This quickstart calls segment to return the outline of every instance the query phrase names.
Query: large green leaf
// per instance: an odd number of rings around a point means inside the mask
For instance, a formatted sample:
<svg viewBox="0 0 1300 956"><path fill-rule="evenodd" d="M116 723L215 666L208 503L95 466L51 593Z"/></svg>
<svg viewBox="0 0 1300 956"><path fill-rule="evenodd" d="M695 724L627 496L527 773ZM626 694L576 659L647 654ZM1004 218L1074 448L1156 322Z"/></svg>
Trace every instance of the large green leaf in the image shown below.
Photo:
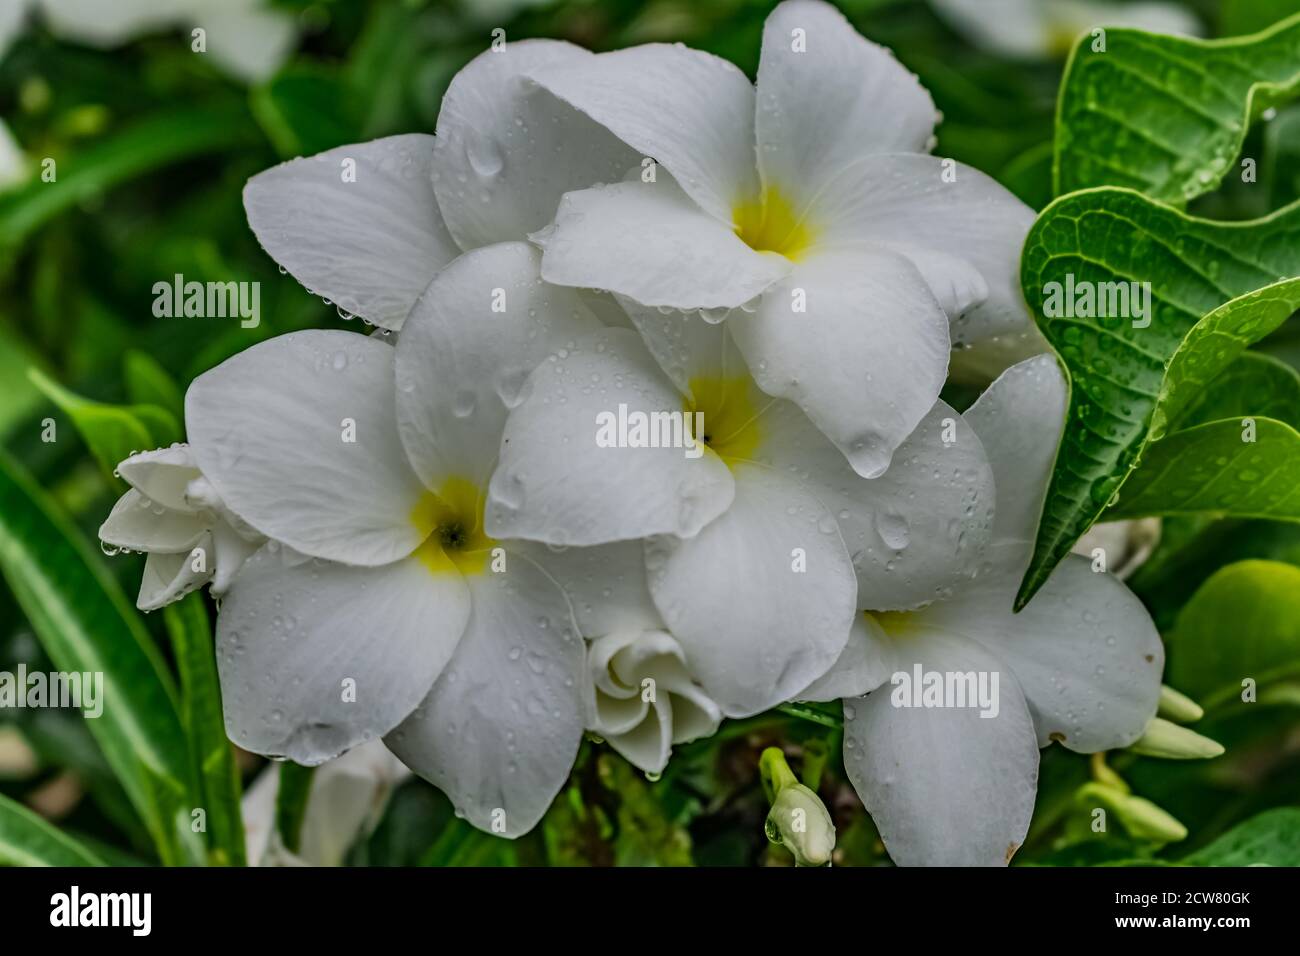
<svg viewBox="0 0 1300 956"><path fill-rule="evenodd" d="M214 862L232 865L245 865L245 844L240 805L240 782L231 745L225 734L221 697L208 614L201 594L191 593L180 601L166 606L164 616L181 682L181 715L200 784Z"/></svg>
<svg viewBox="0 0 1300 956"><path fill-rule="evenodd" d="M1200 866L1241 866L1262 865L1295 867L1300 865L1300 807L1280 807L1263 812L1239 825L1203 848L1181 860L1184 864Z"/></svg>
<svg viewBox="0 0 1300 956"><path fill-rule="evenodd" d="M1300 433L1286 423L1262 417L1254 419L1254 441L1243 441L1244 428L1239 418L1212 422L1179 432L1150 445L1141 466L1131 474L1105 518L1125 518L1155 515L1215 514L1300 521Z"/></svg>
<svg viewBox="0 0 1300 956"><path fill-rule="evenodd" d="M1164 201L1183 202L1213 189L1234 167L1251 120L1263 107L1281 100L1300 87L1300 14L1252 36L1210 41L1152 34L1132 29L1107 29L1104 50L1095 49L1092 36L1083 36L1070 57L1058 102L1055 177L1056 195L1102 185L1127 186Z"/></svg>
<svg viewBox="0 0 1300 956"><path fill-rule="evenodd" d="M105 472L115 475L118 464L135 452L156 448L179 440L181 433L175 417L163 408L153 405L121 406L93 401L71 392L32 367L28 374L31 379L60 410L69 417Z"/></svg>
<svg viewBox="0 0 1300 956"><path fill-rule="evenodd" d="M8 454L0 451L0 569L52 662L60 671L102 673L103 706L101 715L86 722L147 828L164 863L193 862L186 837L192 804L187 795L193 791L187 747L177 708L175 690L157 652L117 585L103 570L84 541Z"/></svg>
<svg viewBox="0 0 1300 956"><path fill-rule="evenodd" d="M1245 348L1279 326L1300 306L1300 220L1300 205L1248 223L1220 223L1193 218L1128 190L1101 187L1055 200L1030 229L1022 256L1021 276L1024 295L1042 331L1064 362L1070 382L1068 419L1049 485L1032 560L1018 596L1018 607L1026 603L1072 546L1105 509L1145 451L1216 376L1240 356ZM1105 295L1108 317L1080 317L1068 289L1093 289L1095 304L1119 282L1130 290L1127 312ZM1149 313L1139 319L1128 283L1150 283Z"/></svg>
<svg viewBox="0 0 1300 956"><path fill-rule="evenodd" d="M1300 423L1300 373L1286 363L1263 353L1249 351L1242 354L1225 370L1206 384L1197 394L1191 397L1174 423L1178 430L1227 418L1264 417L1290 423Z"/></svg>
<svg viewBox="0 0 1300 956"><path fill-rule="evenodd" d="M14 866L49 866L72 867L101 866L106 865L96 854L76 840L20 804L0 795L0 864Z"/></svg>
<svg viewBox="0 0 1300 956"><path fill-rule="evenodd" d="M1261 705L1241 701L1242 680L1252 678L1261 694L1274 682L1288 681L1300 675L1300 567L1275 561L1247 560L1224 567L1209 578L1182 610L1170 639L1167 673L1169 683L1210 707L1225 704L1243 708Z"/></svg>

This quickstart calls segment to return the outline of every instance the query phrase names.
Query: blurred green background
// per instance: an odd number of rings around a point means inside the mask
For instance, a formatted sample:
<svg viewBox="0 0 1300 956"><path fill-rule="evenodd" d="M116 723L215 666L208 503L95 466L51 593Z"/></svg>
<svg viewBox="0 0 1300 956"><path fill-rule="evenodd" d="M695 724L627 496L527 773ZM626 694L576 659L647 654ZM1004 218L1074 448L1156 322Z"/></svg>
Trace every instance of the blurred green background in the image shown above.
<svg viewBox="0 0 1300 956"><path fill-rule="evenodd" d="M263 338L300 328L350 326L276 267L247 228L239 192L250 175L287 158L395 133L434 130L442 93L457 70L486 47L497 26L511 39L555 36L599 51L654 40L681 41L731 59L753 77L770 0L494 0L488 1L284 0L268 5L294 22L294 51L271 77L247 84L191 50L188 27L154 29L108 50L79 45L53 35L36 8L0 63L0 115L22 155L0 192L0 442L90 540L124 486L107 472L29 373L29 367L95 403L154 403L179 416L179 396L196 375ZM480 834L454 818L442 795L418 780L401 785L380 825L348 853L355 863L789 864L788 853L766 842L756 757L765 745L784 746L797 769L829 756L815 782L839 825L839 864L872 866L888 860L840 765L836 720L814 712L727 722L715 738L679 749L662 780L648 780L603 745L585 742L571 784L538 830L513 844ZM931 92L944 117L936 151L989 172L1037 209L1049 199L1052 126L1062 59L1049 55L1013 59L980 47L921 0L838 0L862 34L893 49ZM1192 836L1160 853L1174 859L1198 849L1262 809L1300 802L1300 712L1293 703L1231 720L1209 717L1196 729L1229 745L1228 756L1212 762L1170 763L1123 756L1113 761L1139 792L1183 820ZM150 838L79 715L73 711L0 711L0 794L28 805L114 860L154 861ZM1193 551L1164 550L1134 585L1166 629L1195 588L1223 563L1257 555L1300 564L1300 531L1270 522L1220 522ZM1038 814L1018 863L1082 863L1147 855L1155 850L1117 831L1103 840L1081 840L1063 820L1088 772L1087 760L1054 747L1044 752ZM1300 197L1300 110L1286 108L1253 131L1245 152L1260 159L1260 187L1229 186L1197 202L1192 211L1224 219L1256 217ZM261 325L246 330L234 319L154 318L152 286L177 274L196 280L261 282ZM1298 8L1294 0L1196 0L1186 3L1210 37L1259 30ZM52 668L12 592L0 582L0 670ZM133 602L144 557L96 556ZM164 657L172 654L159 614L143 620ZM1293 361L1300 352L1286 328L1267 347ZM240 754L239 773L250 780L264 761ZM58 423L59 441L42 441L42 420ZM41 181L41 162L54 160L56 181Z"/></svg>

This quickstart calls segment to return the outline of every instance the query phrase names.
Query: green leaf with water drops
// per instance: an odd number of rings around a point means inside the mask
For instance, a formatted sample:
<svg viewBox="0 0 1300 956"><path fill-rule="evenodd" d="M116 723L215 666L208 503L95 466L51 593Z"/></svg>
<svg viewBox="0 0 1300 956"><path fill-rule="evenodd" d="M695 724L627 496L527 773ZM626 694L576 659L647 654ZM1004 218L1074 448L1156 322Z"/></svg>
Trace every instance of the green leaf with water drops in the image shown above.
<svg viewBox="0 0 1300 956"><path fill-rule="evenodd" d="M27 374L41 391L70 419L105 472L114 475L119 463L136 452L160 447L179 440L182 433L175 417L165 409L155 405L138 405L124 406L92 401L68 390L35 368L30 368Z"/></svg>
<svg viewBox="0 0 1300 956"><path fill-rule="evenodd" d="M1181 860L1183 864L1197 866L1225 866L1236 867L1258 865L1293 867L1300 866L1300 807L1278 807L1263 812L1238 825L1206 846Z"/></svg>
<svg viewBox="0 0 1300 956"><path fill-rule="evenodd" d="M71 867L103 866L105 862L79 841L43 819L36 813L0 794L0 865L15 866L48 866Z"/></svg>
<svg viewBox="0 0 1300 956"><path fill-rule="evenodd" d="M16 462L0 450L0 570L51 661L60 672L102 674L101 702L81 701L101 711L85 721L150 834L163 863L182 864L195 862L188 839L194 787L187 747L176 704L176 692L164 664L135 611L79 533Z"/></svg>
<svg viewBox="0 0 1300 956"><path fill-rule="evenodd" d="M1243 709L1260 705L1241 701L1242 680L1253 679L1260 695L1272 684L1295 679L1300 673L1300 567L1276 561L1250 560L1228 565L1211 576L1184 607L1168 640L1167 682L1197 700L1209 713L1225 705Z"/></svg>
<svg viewBox="0 0 1300 956"><path fill-rule="evenodd" d="M1233 169L1252 119L1266 108L1295 94L1300 87L1300 14L1250 36L1211 40L1158 35L1133 29L1107 28L1103 45L1090 34L1082 37L1071 55L1059 94L1054 177L1056 195L1103 185L1128 187L1165 201L1184 202L1211 190Z"/></svg>
<svg viewBox="0 0 1300 956"><path fill-rule="evenodd" d="M1227 419L1180 431L1150 445L1139 468L1132 472L1104 519L1165 515L1209 514L1300 521L1300 433L1286 423L1262 417L1247 420Z"/></svg>
<svg viewBox="0 0 1300 956"><path fill-rule="evenodd" d="M1189 401L1174 425L1179 430L1221 419L1251 417L1266 417L1300 426L1300 374L1291 366L1269 355L1249 350L1242 354Z"/></svg>
<svg viewBox="0 0 1300 956"><path fill-rule="evenodd" d="M1070 382L1068 417L1044 504L1033 556L1016 600L1022 608L1120 489L1149 443L1159 439L1210 383L1251 345L1281 325L1300 305L1300 247L1300 204L1252 222L1221 223L1192 217L1126 189L1102 188L1073 194L1054 201L1030 229L1021 259L1023 293L1040 329L1061 358Z"/></svg>

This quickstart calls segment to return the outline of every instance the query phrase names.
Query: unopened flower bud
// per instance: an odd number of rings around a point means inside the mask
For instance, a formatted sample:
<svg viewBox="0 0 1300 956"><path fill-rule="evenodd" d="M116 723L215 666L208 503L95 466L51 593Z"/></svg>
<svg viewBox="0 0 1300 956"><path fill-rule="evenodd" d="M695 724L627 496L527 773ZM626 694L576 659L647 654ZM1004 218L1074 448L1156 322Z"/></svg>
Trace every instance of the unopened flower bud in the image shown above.
<svg viewBox="0 0 1300 956"><path fill-rule="evenodd" d="M1216 741L1164 719L1157 717L1150 720L1144 734L1130 748L1133 752L1147 756L1171 759L1205 759L1220 756L1224 751L1223 746Z"/></svg>
<svg viewBox="0 0 1300 956"><path fill-rule="evenodd" d="M799 866L821 866L829 864L836 840L836 832L831 816L817 795L805 785L796 783L786 787L778 793L767 818L765 830L769 839L786 847L793 855Z"/></svg>
<svg viewBox="0 0 1300 956"><path fill-rule="evenodd" d="M1190 723L1200 720L1204 713L1203 709L1193 700L1170 687L1162 685L1158 708L1158 715L1170 721L1182 724Z"/></svg>

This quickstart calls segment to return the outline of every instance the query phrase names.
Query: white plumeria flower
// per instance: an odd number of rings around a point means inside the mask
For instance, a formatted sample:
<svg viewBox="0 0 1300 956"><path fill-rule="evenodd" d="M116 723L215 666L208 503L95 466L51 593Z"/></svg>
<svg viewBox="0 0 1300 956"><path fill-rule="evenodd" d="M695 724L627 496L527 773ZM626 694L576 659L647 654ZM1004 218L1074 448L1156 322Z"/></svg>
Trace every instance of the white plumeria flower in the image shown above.
<svg viewBox="0 0 1300 956"><path fill-rule="evenodd" d="M249 560L224 600L216 631L228 735L243 748L311 766L378 736L412 769L439 787L474 825L512 838L534 826L566 779L586 724L584 702L585 648L579 633L596 633L605 592L645 583L641 549L632 545L555 553L534 543L488 538L481 513L510 404L517 402L529 369L554 351L602 326L575 292L541 284L537 251L526 243L499 243L465 254L440 272L414 306L396 346L347 331L301 331L258 344L195 380L186 396L186 419L195 458L229 507L272 540ZM496 289L508 307L495 311Z"/></svg>
<svg viewBox="0 0 1300 956"><path fill-rule="evenodd" d="M289 161L252 178L243 192L250 226L267 252L305 287L376 326L397 331L434 274L461 253L499 242L519 241L549 223L564 192L619 178L639 161L637 155L602 128L526 80L523 72L549 65L573 65L596 56L572 44L549 40L511 41L503 50L482 52L454 77L442 102L435 135L407 134L339 147L311 157Z"/></svg>
<svg viewBox="0 0 1300 956"><path fill-rule="evenodd" d="M770 397L756 387L726 325L678 313L667 315L624 302L639 332L609 327L574 339L534 370L506 424L498 468L491 479L486 518L488 533L563 546L645 539L653 602L684 652L689 671L726 716L750 716L785 701L826 671L844 650L860 599L880 607L911 608L926 604L975 571L991 531L992 477L978 440L955 411L939 401L878 480L860 478L794 403ZM620 409L649 418L682 417L690 428L701 414L704 447L607 447L597 442L598 421Z"/></svg>
<svg viewBox="0 0 1300 956"><path fill-rule="evenodd" d="M1042 356L1017 364L1002 375L964 415L988 454L998 490L989 568L949 598L912 613L863 612L840 665L801 696L816 700L878 687L872 694L844 699L846 769L895 862L904 865L1002 865L1009 861L1027 833L1035 798L1040 748L1054 741L1082 754L1127 746L1140 737L1158 705L1164 648L1145 608L1114 576L1093 572L1088 559L1069 555L1020 614L1011 613L1017 588L1028 560L1066 409L1065 382L1052 356ZM917 704L917 674L957 678L967 674L993 693L985 700Z"/></svg>
<svg viewBox="0 0 1300 956"><path fill-rule="evenodd" d="M188 445L177 444L170 447L131 455L118 466L117 472L131 487L119 500L98 532L102 542L114 548L147 554L137 605L143 611L155 610L208 583L214 596L223 595L246 559L261 546L265 538L229 511L196 464Z"/></svg>
<svg viewBox="0 0 1300 956"><path fill-rule="evenodd" d="M648 307L699 311L711 321L726 318L754 376L765 392L794 401L867 478L884 473L895 450L929 413L943 384L952 341L960 345L1022 330L1030 323L1018 289L1018 253L1034 213L995 181L973 169L925 154L932 144L936 112L929 94L887 51L861 38L835 9L817 0L788 0L767 19L756 88L726 60L678 45L652 44L529 70L528 77L611 130L644 157L640 175L628 181L567 194L552 226L533 237L544 248L543 277L550 283L608 290Z"/></svg>
<svg viewBox="0 0 1300 956"><path fill-rule="evenodd" d="M1080 35L1105 27L1131 27L1157 33L1198 36L1202 33L1199 22L1191 12L1175 4L1162 2L1116 3L1103 0L931 0L942 15L979 45L999 54L1028 58L1046 58L1063 56L1069 52Z"/></svg>
<svg viewBox="0 0 1300 956"><path fill-rule="evenodd" d="M601 736L627 760L647 773L660 774L667 764L673 745L713 735L722 720L720 709L690 676L685 655L677 641L663 629L617 632L594 640L588 649L588 667L592 692L590 729Z"/></svg>
<svg viewBox="0 0 1300 956"><path fill-rule="evenodd" d="M259 0L0 0L0 58L22 29L28 12L38 11L57 37L80 44L111 49L142 35L174 28L203 28L207 53L228 73L249 83L269 78L287 58L295 42L296 30L291 16Z"/></svg>
<svg viewBox="0 0 1300 956"><path fill-rule="evenodd" d="M380 741L372 741L320 766L313 774L301 829L298 854L291 853L275 836L277 800L281 769L275 764L266 767L249 787L241 802L247 860L253 865L341 866L348 849L378 824L391 794L411 773Z"/></svg>

